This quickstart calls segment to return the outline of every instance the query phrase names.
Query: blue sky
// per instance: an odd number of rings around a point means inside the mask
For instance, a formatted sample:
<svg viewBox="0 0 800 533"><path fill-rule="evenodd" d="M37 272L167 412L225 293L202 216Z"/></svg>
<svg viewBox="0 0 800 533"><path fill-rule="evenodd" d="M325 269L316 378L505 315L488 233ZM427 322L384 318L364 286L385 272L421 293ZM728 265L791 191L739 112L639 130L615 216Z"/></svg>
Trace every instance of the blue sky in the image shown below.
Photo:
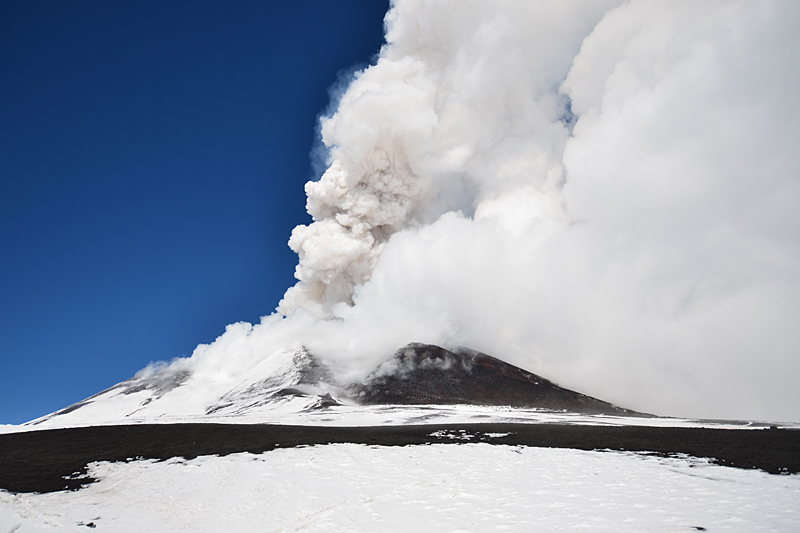
<svg viewBox="0 0 800 533"><path fill-rule="evenodd" d="M303 185L313 174L309 154L315 142L316 117L328 106L329 88L341 73L369 62L383 43L382 19L389 2L354 0L279 2L144 1L116 2L85 0L80 2L22 1L0 3L0 237L0 423L20 423L64 407L132 376L150 361L189 355L197 344L212 342L230 322L251 321L272 312L292 279L297 257L285 246L294 225L307 222Z"/></svg>

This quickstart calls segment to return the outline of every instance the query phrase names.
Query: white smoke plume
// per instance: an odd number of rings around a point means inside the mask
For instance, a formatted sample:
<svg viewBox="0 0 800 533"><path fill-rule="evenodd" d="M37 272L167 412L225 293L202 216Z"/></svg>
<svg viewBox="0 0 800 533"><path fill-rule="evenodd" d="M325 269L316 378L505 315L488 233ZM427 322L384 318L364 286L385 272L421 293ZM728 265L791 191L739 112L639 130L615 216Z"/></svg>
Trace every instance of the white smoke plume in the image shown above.
<svg viewBox="0 0 800 533"><path fill-rule="evenodd" d="M289 244L299 255L296 286L288 290L277 311L257 325L234 324L215 342L172 366L193 369L197 380L227 380L281 348L298 343L333 362L344 376L364 376L396 349L412 341L468 346L497 356L569 387L636 410L682 416L800 420L800 159L796 145L800 128L800 2L568 1L395 0L386 18L386 42L375 64L356 74L333 115L322 118L322 140L330 151L330 167L319 180L306 185L312 224L295 228Z"/></svg>

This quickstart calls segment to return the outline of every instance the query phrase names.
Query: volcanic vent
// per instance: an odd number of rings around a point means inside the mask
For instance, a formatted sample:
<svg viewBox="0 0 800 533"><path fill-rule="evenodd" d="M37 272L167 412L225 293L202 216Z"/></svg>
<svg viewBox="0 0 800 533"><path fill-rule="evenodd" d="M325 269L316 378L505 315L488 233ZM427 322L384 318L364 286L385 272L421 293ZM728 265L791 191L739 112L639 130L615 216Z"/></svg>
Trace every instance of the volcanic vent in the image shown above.
<svg viewBox="0 0 800 533"><path fill-rule="evenodd" d="M632 411L615 406L607 402L561 387L542 377L483 353L466 348L459 348L452 351L433 345L413 343L397 351L391 359L381 365L361 383L349 389L356 401L368 404L459 404L505 406L593 414L639 414Z"/></svg>

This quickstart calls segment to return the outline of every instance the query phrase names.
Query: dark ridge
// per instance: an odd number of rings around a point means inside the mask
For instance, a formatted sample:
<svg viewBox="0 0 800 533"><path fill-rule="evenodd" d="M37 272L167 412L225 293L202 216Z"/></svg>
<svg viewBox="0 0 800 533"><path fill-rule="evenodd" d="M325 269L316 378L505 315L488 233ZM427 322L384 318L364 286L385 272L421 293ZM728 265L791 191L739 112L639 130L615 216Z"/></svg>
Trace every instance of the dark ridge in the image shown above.
<svg viewBox="0 0 800 533"><path fill-rule="evenodd" d="M715 464L743 468L757 468L773 474L800 472L800 430L785 429L737 430L624 426L599 426L536 424L465 424L364 427L341 427L205 424L103 426L35 431L0 435L0 488L13 492L48 492L77 489L96 480L86 476L87 464L94 461L124 461L136 458L163 460L178 457L190 459L203 455L226 455L239 452L262 453L276 448L337 443L353 443L383 446L419 445L444 442L489 442L493 444L534 446L541 447L644 452L666 456L681 454L710 458Z"/></svg>
<svg viewBox="0 0 800 533"><path fill-rule="evenodd" d="M357 401L367 404L459 404L505 406L521 408L532 408L590 414L631 415L647 416L559 386L544 378L486 354L464 348L450 351L435 345L412 343L396 352L392 358L381 366L361 383L354 386L349 391Z"/></svg>

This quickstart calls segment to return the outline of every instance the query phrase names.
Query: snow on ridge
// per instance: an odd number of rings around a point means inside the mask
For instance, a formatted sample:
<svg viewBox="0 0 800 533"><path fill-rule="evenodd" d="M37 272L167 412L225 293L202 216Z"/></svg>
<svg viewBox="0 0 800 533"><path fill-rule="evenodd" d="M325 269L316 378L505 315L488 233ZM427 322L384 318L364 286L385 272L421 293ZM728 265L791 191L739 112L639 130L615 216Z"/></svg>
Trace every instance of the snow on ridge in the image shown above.
<svg viewBox="0 0 800 533"><path fill-rule="evenodd" d="M502 407L462 405L386 405L372 406L340 405L317 409L309 409L320 397L316 396L312 399L295 397L280 403L270 404L244 414L176 415L164 415L156 417L133 416L122 419L110 417L106 420L89 422L74 418L52 419L37 425L25 425L0 427L2 432L14 432L95 425L207 423L243 424L269 424L352 427L361 426L386 426L416 424L499 424L503 423L614 426L633 426L707 428L738 430L760 430L774 425L767 422L745 421L718 421L665 417L631 417L572 413ZM800 429L800 424L779 424L775 427L789 429Z"/></svg>
<svg viewBox="0 0 800 533"><path fill-rule="evenodd" d="M28 428L47 428L104 424L155 423L179 420L192 421L210 421L221 416L245 415L271 409L280 410L288 406L290 411L303 409L318 403L317 395L327 393L329 388L323 381L328 379L327 370L315 362L304 347L299 345L280 350L263 359L260 363L234 379L218 382L187 372L174 372L168 367L154 372L144 373L64 409L24 424Z"/></svg>
<svg viewBox="0 0 800 533"><path fill-rule="evenodd" d="M265 359L242 376L233 387L206 407L205 415L228 415L245 414L253 410L270 404L291 402L296 396L321 396L328 393L335 386L331 384L333 380L326 368L320 365L302 345L282 350ZM310 406L314 403L304 402Z"/></svg>

